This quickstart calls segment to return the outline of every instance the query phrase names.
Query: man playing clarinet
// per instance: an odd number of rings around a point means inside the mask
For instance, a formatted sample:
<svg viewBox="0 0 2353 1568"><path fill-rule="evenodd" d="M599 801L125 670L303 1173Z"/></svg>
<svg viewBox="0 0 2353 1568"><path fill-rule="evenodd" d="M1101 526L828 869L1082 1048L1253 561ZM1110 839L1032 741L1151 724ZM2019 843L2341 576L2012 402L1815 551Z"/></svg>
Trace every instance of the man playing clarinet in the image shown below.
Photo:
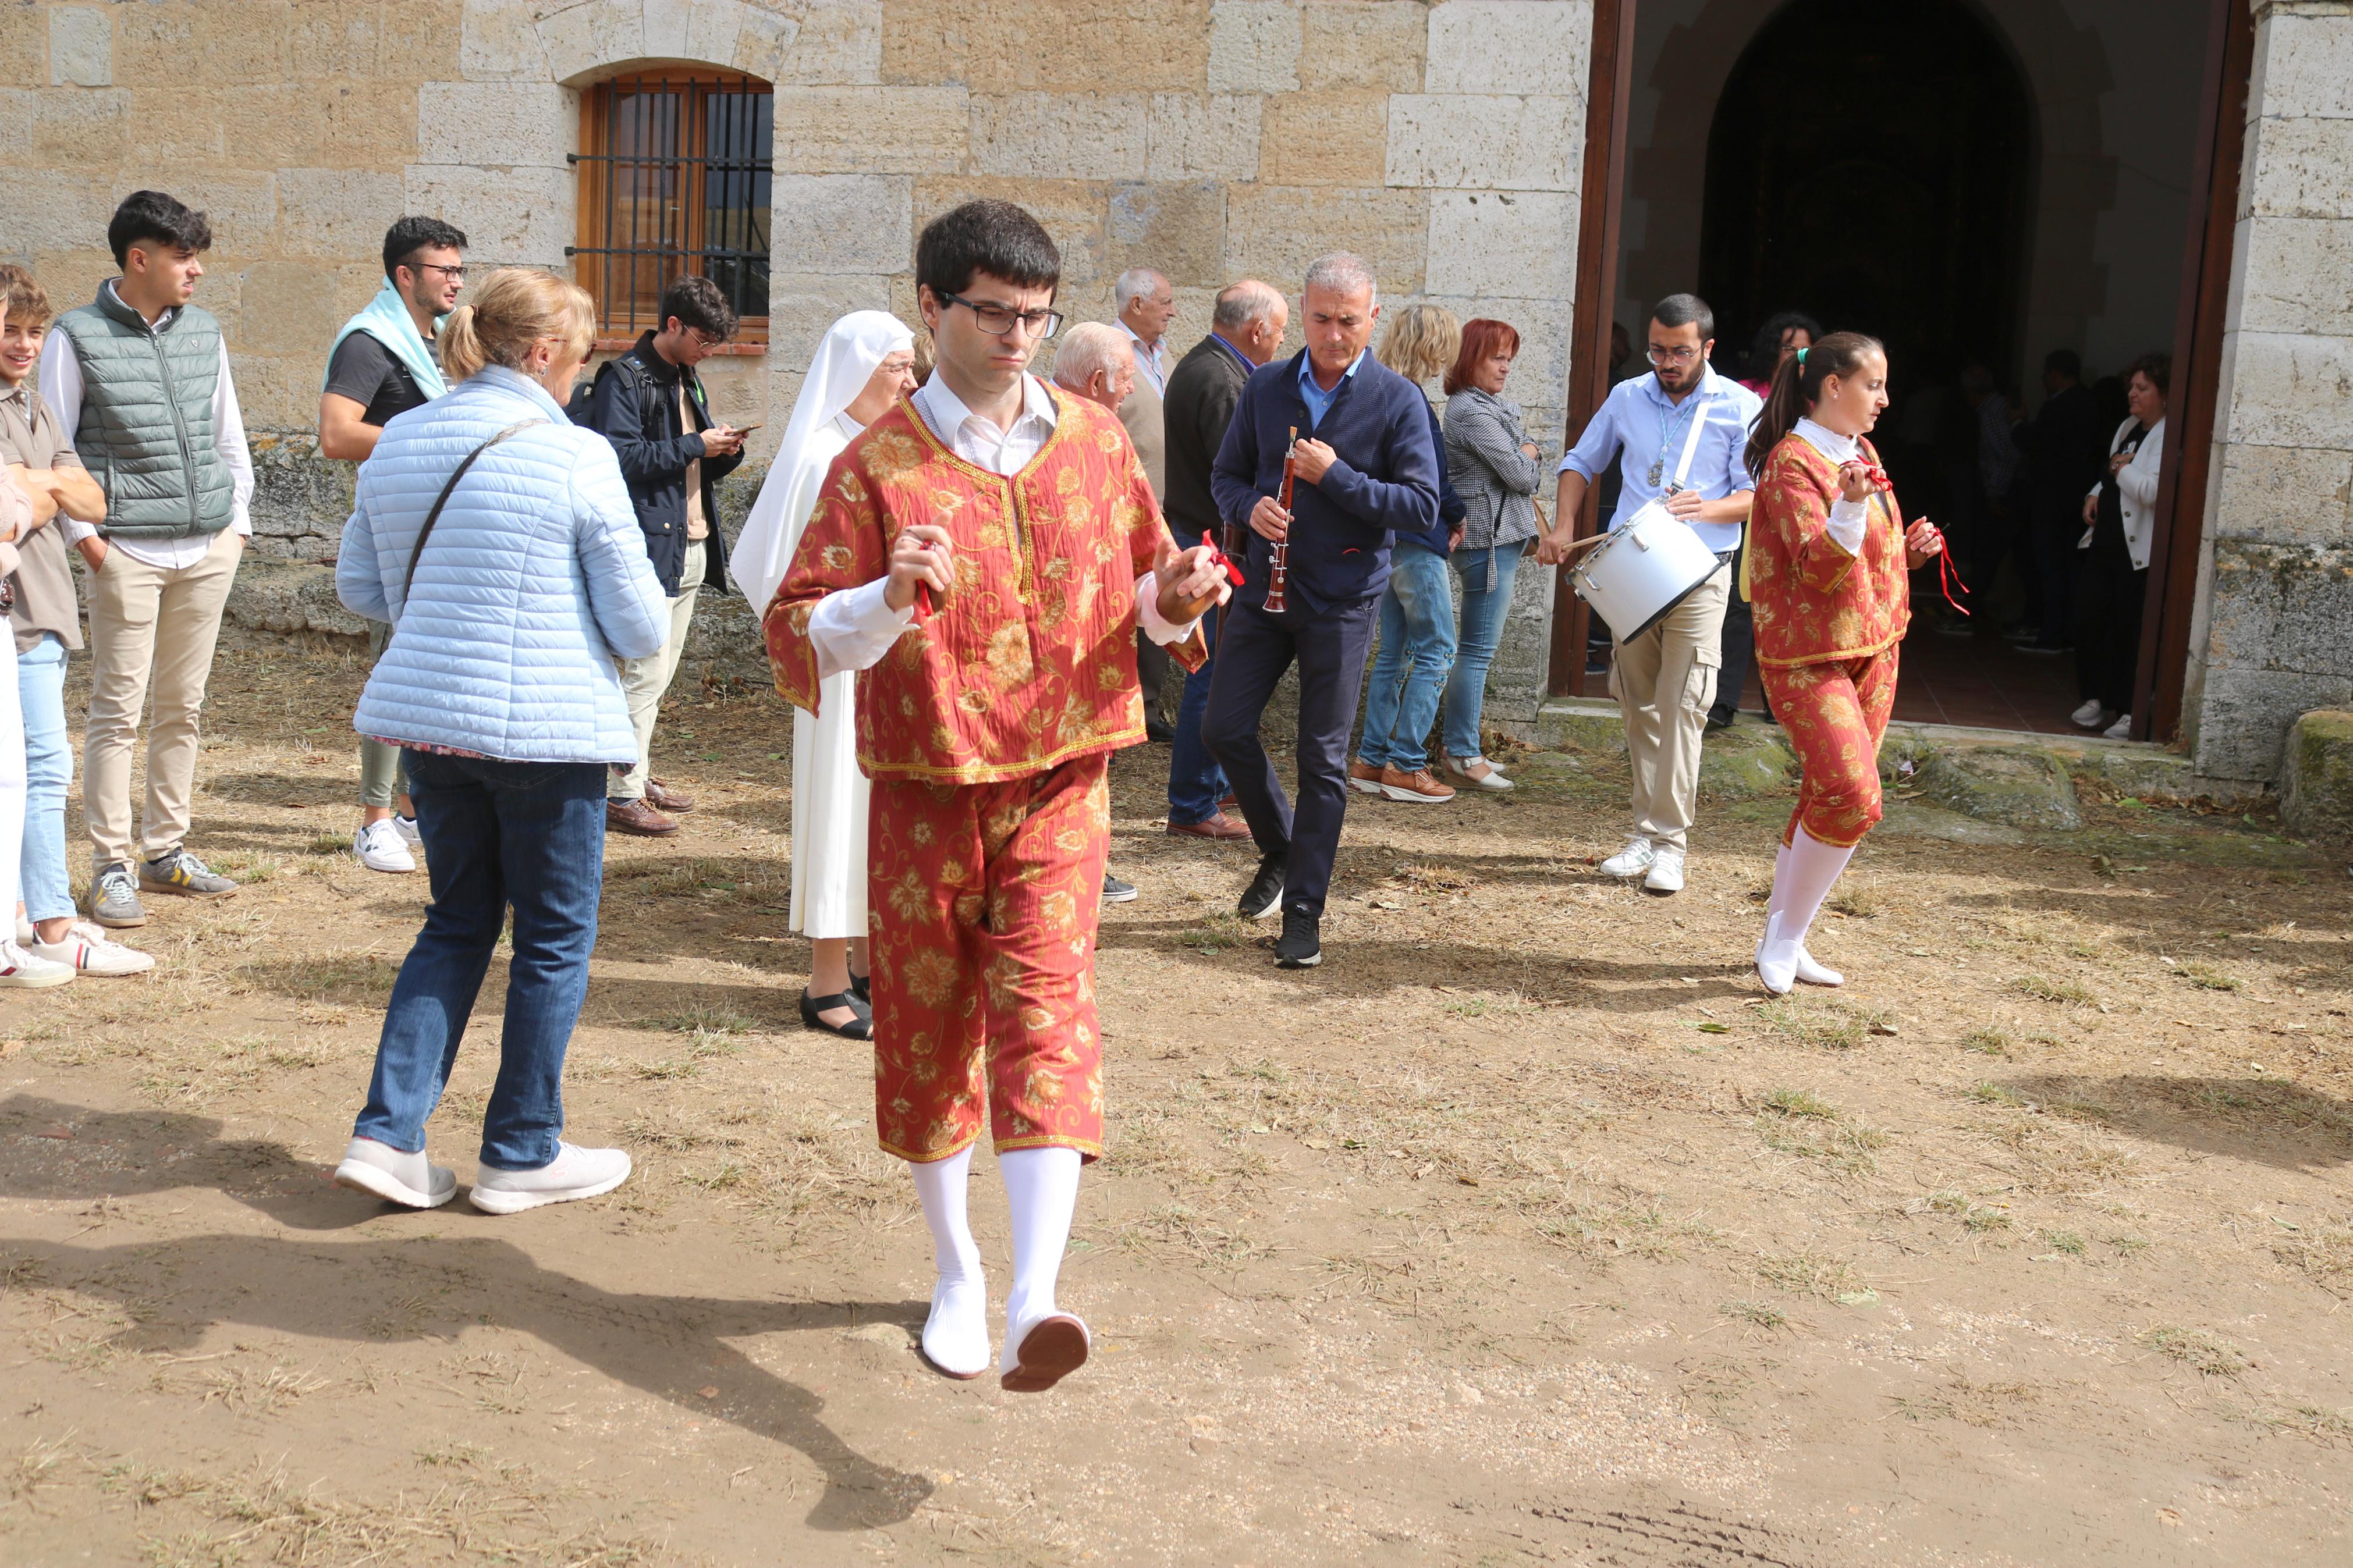
<svg viewBox="0 0 2353 1568"><path fill-rule="evenodd" d="M1249 529L1245 578L1226 615L1201 738L1224 768L1262 859L1237 908L1253 921L1282 909L1276 960L1282 968L1311 968L1321 962L1320 924L1346 805L1345 756L1381 595L1389 578L1392 531L1428 530L1438 519L1438 468L1424 394L1366 352L1379 310L1375 276L1361 258L1340 252L1315 259L1306 274L1301 303L1307 348L1254 372L1242 392L1211 474L1211 492L1227 524ZM1286 797L1258 733L1264 710L1282 677L1295 661L1300 670L1296 803ZM1282 591L1268 603L1278 556L1282 560Z"/></svg>

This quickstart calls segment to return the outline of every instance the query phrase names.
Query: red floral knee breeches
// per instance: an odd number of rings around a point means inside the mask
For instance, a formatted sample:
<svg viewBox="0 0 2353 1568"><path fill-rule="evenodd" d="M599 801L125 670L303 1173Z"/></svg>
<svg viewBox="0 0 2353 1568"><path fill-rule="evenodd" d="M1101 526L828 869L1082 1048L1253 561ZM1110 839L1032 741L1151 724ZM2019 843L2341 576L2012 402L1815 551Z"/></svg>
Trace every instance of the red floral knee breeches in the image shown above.
<svg viewBox="0 0 2353 1568"><path fill-rule="evenodd" d="M1868 658L1787 668L1760 667L1760 679L1775 717L1783 726L1803 769L1798 805L1783 837L1788 844L1799 826L1817 842L1843 848L1855 846L1883 816L1877 752L1889 721L1897 681L1898 652L1893 646Z"/></svg>
<svg viewBox="0 0 2353 1568"><path fill-rule="evenodd" d="M952 1156L977 1138L986 1103L996 1149L1071 1146L1091 1160L1102 1152L1101 1046L1092 973L1108 835L1107 757L1098 753L1018 781L958 785L878 779L870 805L870 910L878 1133L883 1150L918 1163Z"/></svg>

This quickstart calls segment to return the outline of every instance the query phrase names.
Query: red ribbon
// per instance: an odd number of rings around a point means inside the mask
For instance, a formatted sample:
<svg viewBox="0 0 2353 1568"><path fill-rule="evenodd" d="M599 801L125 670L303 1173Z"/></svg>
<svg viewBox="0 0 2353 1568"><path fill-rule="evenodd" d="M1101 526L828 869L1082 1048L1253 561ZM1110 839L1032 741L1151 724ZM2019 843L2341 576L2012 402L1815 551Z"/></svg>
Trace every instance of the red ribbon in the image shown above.
<svg viewBox="0 0 2353 1568"><path fill-rule="evenodd" d="M1940 592L1952 607L1966 617L1973 613L1955 597L1953 591L1957 586L1962 595L1967 595L1971 591L1959 572L1951 565L1949 551L1948 547L1939 549L1936 557L1938 568Z"/></svg>
<svg viewBox="0 0 2353 1568"><path fill-rule="evenodd" d="M1233 586L1240 587L1246 584L1243 574L1215 542L1210 532L1206 531L1202 536L1202 544L1208 550L1210 562L1223 570Z"/></svg>

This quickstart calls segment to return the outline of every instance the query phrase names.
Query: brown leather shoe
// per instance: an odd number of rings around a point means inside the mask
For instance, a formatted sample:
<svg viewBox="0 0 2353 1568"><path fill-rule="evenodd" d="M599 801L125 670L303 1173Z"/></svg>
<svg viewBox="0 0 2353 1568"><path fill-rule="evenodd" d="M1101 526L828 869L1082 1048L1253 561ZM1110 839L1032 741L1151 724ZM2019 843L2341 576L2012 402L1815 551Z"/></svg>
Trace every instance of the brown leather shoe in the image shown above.
<svg viewBox="0 0 2353 1568"><path fill-rule="evenodd" d="M1354 792L1373 795L1382 795L1384 776L1389 770L1374 766L1360 760L1350 762L1347 771L1348 787Z"/></svg>
<svg viewBox="0 0 2353 1568"><path fill-rule="evenodd" d="M1166 832L1170 836L1196 837L1216 841L1237 841L1250 838L1250 833L1248 826L1220 813L1200 823L1167 822Z"/></svg>
<svg viewBox="0 0 2353 1568"><path fill-rule="evenodd" d="M607 799L607 830L638 837L659 837L675 835L681 830L681 825L653 807L646 799L620 800Z"/></svg>
<svg viewBox="0 0 2353 1568"><path fill-rule="evenodd" d="M1393 768L1385 768L1380 771L1378 788L1381 794L1392 801L1430 803L1440 803L1452 799L1456 792L1453 788L1440 782L1425 767L1409 773Z"/></svg>
<svg viewBox="0 0 2353 1568"><path fill-rule="evenodd" d="M665 814L682 815L695 810L695 802L692 796L672 789L663 780L649 777L644 798L653 806Z"/></svg>

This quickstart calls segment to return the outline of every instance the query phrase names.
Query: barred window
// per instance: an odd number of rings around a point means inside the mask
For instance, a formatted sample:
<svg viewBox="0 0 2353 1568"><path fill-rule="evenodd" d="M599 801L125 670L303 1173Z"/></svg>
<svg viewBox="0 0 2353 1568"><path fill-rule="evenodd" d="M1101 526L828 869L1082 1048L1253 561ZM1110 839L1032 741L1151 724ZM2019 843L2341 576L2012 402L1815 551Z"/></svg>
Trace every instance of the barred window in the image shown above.
<svg viewBox="0 0 2353 1568"><path fill-rule="evenodd" d="M579 174L578 243L570 248L577 279L597 301L601 331L618 347L646 329L659 330L658 302L665 287L683 274L702 274L719 285L742 319L738 342L764 345L767 336L774 101L769 83L733 73L680 68L614 78L583 92L582 152L572 156Z"/></svg>

